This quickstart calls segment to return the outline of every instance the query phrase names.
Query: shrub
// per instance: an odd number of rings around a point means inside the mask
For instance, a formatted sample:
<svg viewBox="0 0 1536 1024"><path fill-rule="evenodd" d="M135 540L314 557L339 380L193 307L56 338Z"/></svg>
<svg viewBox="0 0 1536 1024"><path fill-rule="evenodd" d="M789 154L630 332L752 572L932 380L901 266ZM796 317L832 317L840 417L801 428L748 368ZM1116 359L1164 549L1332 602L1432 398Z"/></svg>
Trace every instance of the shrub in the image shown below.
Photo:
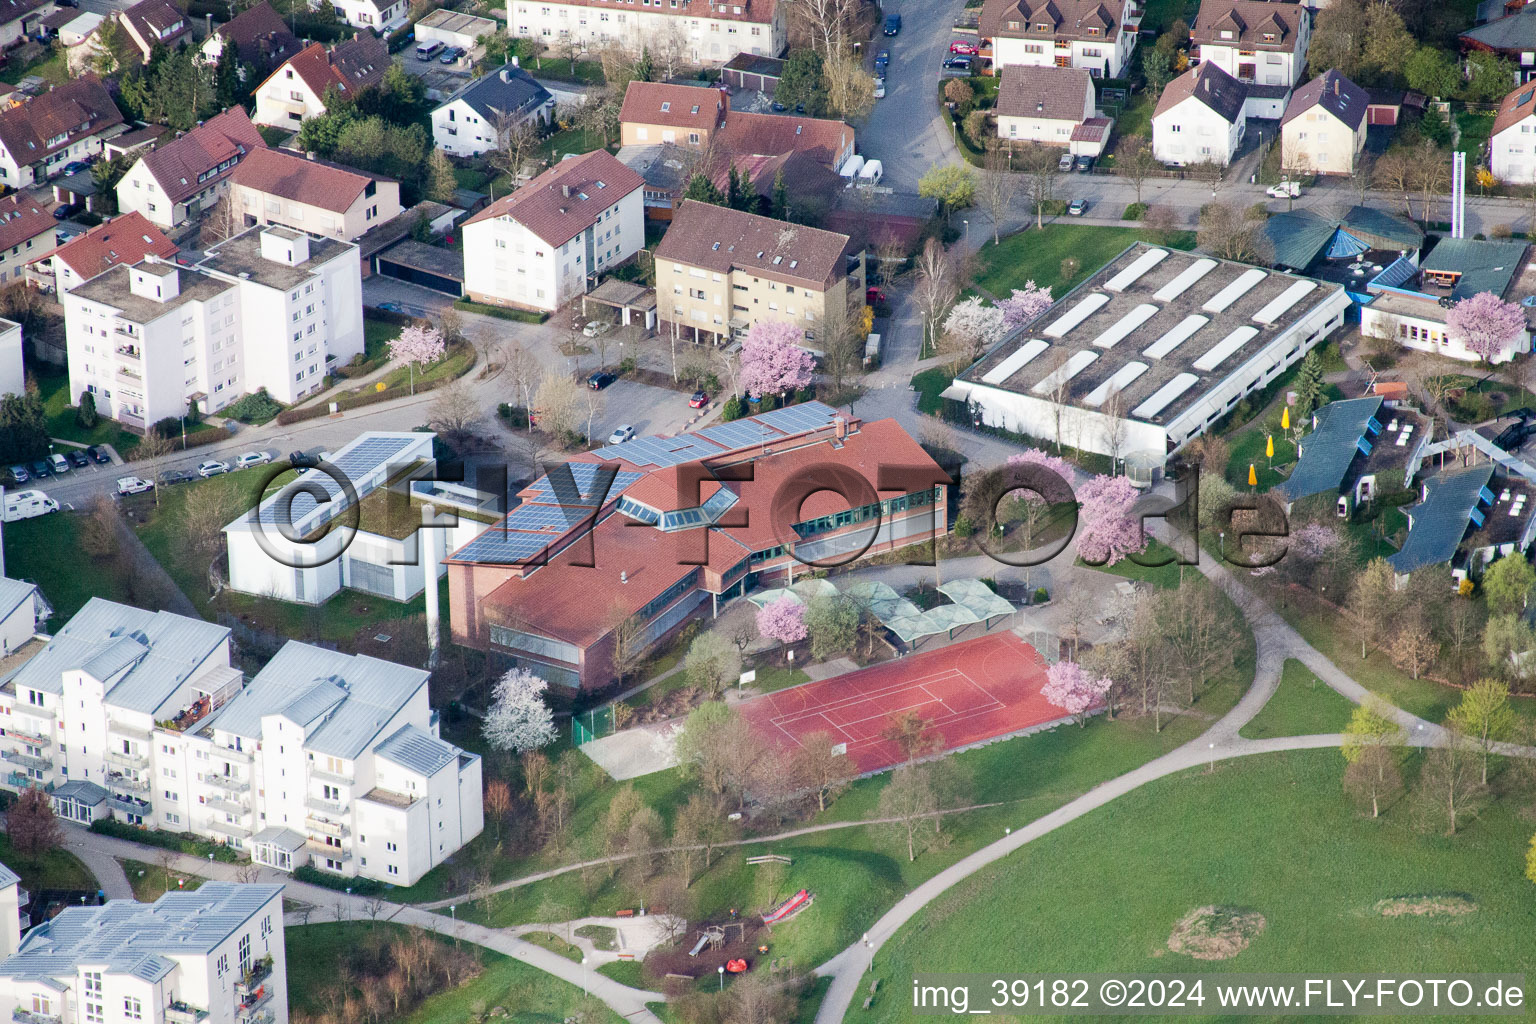
<svg viewBox="0 0 1536 1024"><path fill-rule="evenodd" d="M258 424L267 422L283 410L282 404L273 399L264 388L255 392L246 394L223 410L223 415L248 424Z"/></svg>
<svg viewBox="0 0 1536 1024"><path fill-rule="evenodd" d="M1034 593L1034 603L1039 604L1044 603L1049 601L1049 593L1046 587L1042 586L1037 588Z"/></svg>
<svg viewBox="0 0 1536 1024"><path fill-rule="evenodd" d="M507 403L501 403L497 409L497 415L511 427L525 430L529 425L528 418L528 413L525 408Z"/></svg>
<svg viewBox="0 0 1536 1024"><path fill-rule="evenodd" d="M630 356L626 356L618 365L617 372L620 376L625 376L634 372L637 367L637 363L634 357Z"/></svg>
<svg viewBox="0 0 1536 1024"><path fill-rule="evenodd" d="M966 515L961 515L956 518L953 529L954 535L961 539L966 539L974 535L975 531L975 526Z"/></svg>
<svg viewBox="0 0 1536 1024"><path fill-rule="evenodd" d="M1490 237L1494 239L1510 239L1513 235L1513 231L1509 224L1500 224L1492 225L1489 232Z"/></svg>
<svg viewBox="0 0 1536 1024"><path fill-rule="evenodd" d="M454 301L454 308L464 311L472 312L504 319L533 324L541 324L548 318L548 314L483 304L464 299Z"/></svg>
<svg viewBox="0 0 1536 1024"><path fill-rule="evenodd" d="M373 879L334 875L320 870L310 865L306 864L294 869L292 875L296 880L325 887L338 891L350 890L353 895L368 896L382 894L390 888L386 884Z"/></svg>
<svg viewBox="0 0 1536 1024"><path fill-rule="evenodd" d="M157 435L163 438L172 438L179 437L181 432L181 418L168 416L156 421L150 429Z"/></svg>
<svg viewBox="0 0 1536 1024"><path fill-rule="evenodd" d="M230 863L240 862L241 858L238 852L227 845L210 842L190 833L174 833L137 827L111 819L101 819L89 825L92 832L146 845L172 850L188 855L206 858L211 853L215 860Z"/></svg>
<svg viewBox="0 0 1536 1024"><path fill-rule="evenodd" d="M740 396L733 394L725 402L722 409L722 417L724 421L733 421L741 418L747 413L746 404Z"/></svg>
<svg viewBox="0 0 1536 1024"><path fill-rule="evenodd" d="M1134 202L1127 205L1123 214L1123 219L1137 221L1141 220L1145 215L1148 208L1147 204L1143 202Z"/></svg>
<svg viewBox="0 0 1536 1024"><path fill-rule="evenodd" d="M97 424L99 419L93 394L88 391L82 391L76 411L76 419L77 425L86 430L94 428Z"/></svg>

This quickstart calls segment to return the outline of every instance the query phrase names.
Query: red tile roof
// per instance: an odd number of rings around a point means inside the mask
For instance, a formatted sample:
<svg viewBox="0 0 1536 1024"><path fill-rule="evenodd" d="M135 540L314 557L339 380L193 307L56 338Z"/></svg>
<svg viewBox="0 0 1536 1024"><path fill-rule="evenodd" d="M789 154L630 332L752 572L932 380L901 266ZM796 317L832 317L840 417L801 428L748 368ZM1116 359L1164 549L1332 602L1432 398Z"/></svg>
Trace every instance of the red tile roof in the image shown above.
<svg viewBox="0 0 1536 1024"><path fill-rule="evenodd" d="M353 95L365 88L381 81L391 62L386 46L381 40L370 36L361 36L353 40L342 43L329 52L319 42L310 44L279 67L273 75L282 73L283 68L290 68L318 96L323 97L327 89L333 86L344 94Z"/></svg>
<svg viewBox="0 0 1536 1024"><path fill-rule="evenodd" d="M241 160L254 151L265 149L265 143L243 108L237 105L209 119L188 133L143 155L141 161L170 202L180 202L229 176Z"/></svg>
<svg viewBox="0 0 1536 1024"><path fill-rule="evenodd" d="M739 269L774 280L823 290L844 273L844 256L850 244L849 236L685 199L675 210L671 225L654 250L654 257L721 273Z"/></svg>
<svg viewBox="0 0 1536 1024"><path fill-rule="evenodd" d="M696 131L714 130L727 115L728 102L722 92L713 88L638 81L628 83L620 113L620 122L662 125Z"/></svg>
<svg viewBox="0 0 1536 1024"><path fill-rule="evenodd" d="M0 110L0 143L18 165L25 166L36 162L82 138L96 134L123 121L123 116L96 75L87 74L17 106Z"/></svg>
<svg viewBox="0 0 1536 1024"><path fill-rule="evenodd" d="M1191 33L1193 43L1287 52L1294 51L1298 45L1302 20L1309 16L1308 10L1299 3L1276 0L1202 0ZM1223 31L1232 33L1232 38L1221 37Z"/></svg>
<svg viewBox="0 0 1536 1024"><path fill-rule="evenodd" d="M25 193L15 193L10 196L0 200L0 250L8 249L44 233L53 231L57 226L51 215L30 196Z"/></svg>
<svg viewBox="0 0 1536 1024"><path fill-rule="evenodd" d="M643 187L644 181L640 174L626 166L605 150L600 149L556 164L510 195L489 205L464 222L466 226L491 219L509 217L552 246L561 245L593 223L600 214L626 196Z"/></svg>
<svg viewBox="0 0 1536 1024"><path fill-rule="evenodd" d="M779 114L767 114L733 111L727 115L721 139L727 152L737 155L777 155L791 152L802 153L833 169L839 155L853 147L855 139L855 130L843 121Z"/></svg>
<svg viewBox="0 0 1536 1024"><path fill-rule="evenodd" d="M87 281L119 264L135 265L151 254L163 259L170 259L179 249L138 211L108 221L75 238L52 253L53 259L67 264L77 276Z"/></svg>
<svg viewBox="0 0 1536 1024"><path fill-rule="evenodd" d="M340 213L348 211L370 182L393 180L324 161L312 160L286 150L264 149L252 153L236 167L230 178L231 183L300 203Z"/></svg>
<svg viewBox="0 0 1536 1024"><path fill-rule="evenodd" d="M1506 95L1501 101L1490 133L1495 136L1511 126L1517 124L1536 112L1536 83L1528 82L1520 85Z"/></svg>
<svg viewBox="0 0 1536 1024"><path fill-rule="evenodd" d="M119 14L121 21L132 30L147 58L148 52L154 45L175 46L191 32L190 23L184 13L169 0L142 0Z"/></svg>

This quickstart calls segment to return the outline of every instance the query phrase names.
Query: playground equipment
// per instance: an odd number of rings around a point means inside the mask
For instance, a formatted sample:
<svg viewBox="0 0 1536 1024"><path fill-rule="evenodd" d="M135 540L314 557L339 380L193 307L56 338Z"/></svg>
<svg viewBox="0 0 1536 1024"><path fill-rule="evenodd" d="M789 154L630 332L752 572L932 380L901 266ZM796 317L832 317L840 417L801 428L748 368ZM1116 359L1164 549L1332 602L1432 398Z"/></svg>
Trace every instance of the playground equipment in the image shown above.
<svg viewBox="0 0 1536 1024"><path fill-rule="evenodd" d="M725 968L727 972L735 974L743 973L748 970L748 963L745 959L739 958L734 958L727 961Z"/></svg>
<svg viewBox="0 0 1536 1024"><path fill-rule="evenodd" d="M690 956L696 956L707 946L712 950L719 950L727 941L728 932L734 928L737 932L737 941L744 941L745 933L745 924L740 922L734 922L721 925L713 925L704 927L697 934L699 939L689 953Z"/></svg>
<svg viewBox="0 0 1536 1024"><path fill-rule="evenodd" d="M776 908L763 916L764 925L772 925L790 919L813 902L814 897L808 890L802 889Z"/></svg>
<svg viewBox="0 0 1536 1024"><path fill-rule="evenodd" d="M749 865L760 865L770 863L777 863L787 865L792 864L792 859L788 856L773 854L748 857L745 862Z"/></svg>

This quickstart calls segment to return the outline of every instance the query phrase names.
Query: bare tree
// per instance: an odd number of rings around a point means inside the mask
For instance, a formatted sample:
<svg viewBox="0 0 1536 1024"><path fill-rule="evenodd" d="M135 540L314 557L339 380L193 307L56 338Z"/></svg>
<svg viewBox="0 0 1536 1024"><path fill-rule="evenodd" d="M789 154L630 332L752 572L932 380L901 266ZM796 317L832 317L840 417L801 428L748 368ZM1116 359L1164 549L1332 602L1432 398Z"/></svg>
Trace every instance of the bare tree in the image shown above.
<svg viewBox="0 0 1536 1024"><path fill-rule="evenodd" d="M583 409L583 391L571 377L557 371L547 371L540 381L535 397L538 415L545 430L558 437L573 433L580 422Z"/></svg>
<svg viewBox="0 0 1536 1024"><path fill-rule="evenodd" d="M179 522L181 543L180 548L188 556L204 564L215 557L221 548L224 540L223 527L247 511L247 500L236 487L204 487L192 488L186 493Z"/></svg>
<svg viewBox="0 0 1536 1024"><path fill-rule="evenodd" d="M895 769L890 780L880 792L878 812L889 835L905 847L910 863L938 834L937 822L938 799L933 787L927 765L904 764Z"/></svg>
<svg viewBox="0 0 1536 1024"><path fill-rule="evenodd" d="M794 0L790 7L792 21L810 38L812 48L825 60L844 54L848 47L850 32L860 10L859 0Z"/></svg>
<svg viewBox="0 0 1536 1024"><path fill-rule="evenodd" d="M1274 247L1265 230L1265 216L1253 208L1243 208L1231 203L1214 202L1203 208L1200 213L1198 240L1201 247L1222 258L1255 264L1267 265L1274 260Z"/></svg>
<svg viewBox="0 0 1536 1024"><path fill-rule="evenodd" d="M647 38L646 45L661 77L668 80L677 77L688 63L690 51L690 42L680 19L669 17L654 20L658 25Z"/></svg>
<svg viewBox="0 0 1536 1024"><path fill-rule="evenodd" d="M204 212L199 228L199 242L205 248L228 239L244 230L243 216L236 206L232 190L226 189L214 205Z"/></svg>
<svg viewBox="0 0 1536 1024"><path fill-rule="evenodd" d="M1479 778L1479 758L1475 749L1465 734L1447 723L1443 742L1429 751L1420 774L1418 796L1422 823L1427 827L1444 826L1446 835L1454 835L1460 825L1474 814L1479 800L1486 791Z"/></svg>
<svg viewBox="0 0 1536 1024"><path fill-rule="evenodd" d="M875 102L875 83L862 63L851 52L830 57L824 64L823 75L826 84L829 113L848 121L861 121L870 113ZM863 194L873 195L868 189Z"/></svg>
<svg viewBox="0 0 1536 1024"><path fill-rule="evenodd" d="M828 799L835 799L838 793L849 784L858 771L845 753L834 751L831 734L824 732L815 732L806 737L795 753L792 770L796 782L815 791L819 810L824 812Z"/></svg>
<svg viewBox="0 0 1536 1024"><path fill-rule="evenodd" d="M483 432L484 415L479 403L469 386L461 379L441 389L430 406L428 424L442 435L449 444L455 447L463 447Z"/></svg>
<svg viewBox="0 0 1536 1024"><path fill-rule="evenodd" d="M1043 227L1043 213L1045 206L1053 197L1055 179L1059 172L1060 152L1055 149L1034 143L1020 149L1017 161L1020 171L1024 176L1026 196L1034 207L1037 219L1037 227Z"/></svg>
<svg viewBox="0 0 1536 1024"><path fill-rule="evenodd" d="M1449 155L1440 149L1430 139L1422 139L1412 152L1410 165L1413 185L1421 194L1421 213L1426 221L1431 220L1433 213L1432 204L1439 195L1448 191L1450 179Z"/></svg>
<svg viewBox="0 0 1536 1024"><path fill-rule="evenodd" d="M1147 139L1139 135L1130 135L1122 138L1118 147L1118 166L1121 173L1135 188L1137 204L1142 202L1144 184L1146 179L1159 164Z"/></svg>
<svg viewBox="0 0 1536 1024"><path fill-rule="evenodd" d="M540 379L542 371L536 358L516 340L511 340L505 350L504 367L519 402L530 414L528 429L532 429L532 417L534 390Z"/></svg>
<svg viewBox="0 0 1536 1024"><path fill-rule="evenodd" d="M1403 150L1390 150L1377 160L1373 169L1373 184L1378 188L1397 193L1403 202L1405 216L1412 218L1411 206L1409 199L1414 187L1414 170L1411 159Z"/></svg>
<svg viewBox="0 0 1536 1024"><path fill-rule="evenodd" d="M178 442L161 434L151 427L142 437L135 451L135 460L144 463L143 474L155 485L154 489L155 505L159 507L161 486L166 467L161 460L179 447Z"/></svg>
<svg viewBox="0 0 1536 1024"><path fill-rule="evenodd" d="M528 164L540 145L537 130L532 120L520 119L514 115L498 113L494 119L496 146L486 153L486 159L492 168L509 178L511 191L518 188L527 172Z"/></svg>
<svg viewBox="0 0 1536 1024"><path fill-rule="evenodd" d="M584 388L583 393L585 418L586 422L586 437L588 444L592 444L592 432L595 420L604 413L606 406L606 399L603 391L592 388Z"/></svg>
<svg viewBox="0 0 1536 1024"><path fill-rule="evenodd" d="M961 289L954 256L935 238L929 237L916 260L917 281L912 293L923 318L923 336L926 344L933 345L937 342L940 325Z"/></svg>
<svg viewBox="0 0 1536 1024"><path fill-rule="evenodd" d="M1019 179L1008 169L1008 157L996 144L988 147L984 163L984 169L979 177L977 192L978 205L988 214L992 224L994 245L1000 242L1000 225L1009 212L1019 193Z"/></svg>

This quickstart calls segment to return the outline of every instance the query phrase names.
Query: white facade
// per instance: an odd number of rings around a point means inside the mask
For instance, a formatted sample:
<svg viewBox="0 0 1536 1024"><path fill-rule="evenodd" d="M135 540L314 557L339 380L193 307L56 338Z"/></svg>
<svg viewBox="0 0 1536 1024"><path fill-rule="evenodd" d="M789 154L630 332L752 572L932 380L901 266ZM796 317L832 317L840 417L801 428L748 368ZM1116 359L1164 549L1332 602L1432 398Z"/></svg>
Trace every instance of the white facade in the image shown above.
<svg viewBox="0 0 1536 1024"><path fill-rule="evenodd" d="M499 147L502 136L498 131L506 127L488 120L463 99L458 97L432 110L431 116L434 144L450 156L473 157ZM543 103L533 106L516 121L518 125L534 120L541 124L549 122L555 113L555 100L551 97Z"/></svg>
<svg viewBox="0 0 1536 1024"><path fill-rule="evenodd" d="M1134 49L1136 38L1135 32L1122 29L1113 37L1102 40L1070 39L1022 39L997 36L992 39L994 67L1000 68L1012 65L1037 66L1061 66L1059 61L1065 57L1069 67L1087 69L1094 77L1119 78Z"/></svg>
<svg viewBox="0 0 1536 1024"><path fill-rule="evenodd" d="M1295 51L1253 51L1219 43L1202 43L1199 49L1200 63L1211 62L1238 80L1264 85L1296 86L1304 75L1309 34L1309 20L1304 14L1299 20L1299 41Z"/></svg>
<svg viewBox="0 0 1536 1024"><path fill-rule="evenodd" d="M36 636L40 627L53 612L35 583L0 576L0 657L7 656L21 647Z"/></svg>
<svg viewBox="0 0 1536 1024"><path fill-rule="evenodd" d="M1239 147L1245 131L1246 120L1241 114L1231 122L1193 95L1152 117L1154 156L1161 162L1177 166L1210 162L1227 166Z"/></svg>
<svg viewBox="0 0 1536 1024"><path fill-rule="evenodd" d="M613 41L636 53L646 46L654 51L681 52L687 61L695 65L724 63L740 52L777 57L788 44L784 3L772 3L762 17L753 17L750 4L712 5L693 0L684 14L674 5L665 14L658 1L655 7L594 3L540 2L536 0L508 0L508 30L512 35L533 39L553 48L563 38L573 38L594 51ZM726 17L711 16L716 6Z"/></svg>
<svg viewBox="0 0 1536 1024"><path fill-rule="evenodd" d="M1381 297L1361 308L1361 334L1367 337L1393 338L1403 347L1473 363L1481 362L1481 357L1466 347L1464 340L1453 336L1446 326L1445 310L1432 298L1417 299L1403 295L1393 294ZM1492 364L1502 364L1532 350L1532 334L1528 329L1522 332L1488 361Z"/></svg>
<svg viewBox="0 0 1536 1024"><path fill-rule="evenodd" d="M95 1024L106 1021L140 1024L287 1024L288 996L281 886L209 882L196 891L167 893L151 906L121 899L102 906L70 907L26 935L17 954L0 964L0 1014L25 1024Z"/></svg>
<svg viewBox="0 0 1536 1024"><path fill-rule="evenodd" d="M177 267L152 258L136 265L117 267L63 294L71 396L91 391L102 414L139 429L184 413L190 400L212 413L249 392L263 389L285 405L321 388L329 360L344 364L363 350L361 272L357 246L333 239L317 239L286 228L256 228L214 247L196 268Z"/></svg>
<svg viewBox="0 0 1536 1024"><path fill-rule="evenodd" d="M339 20L358 28L375 30L380 32L393 31L397 23L406 17L407 5L406 0L330 0Z"/></svg>
<svg viewBox="0 0 1536 1024"><path fill-rule="evenodd" d="M1496 179L1502 183L1528 185L1536 182L1536 113L1532 113L1505 127L1492 136L1490 143L1490 168Z"/></svg>
<svg viewBox="0 0 1536 1024"><path fill-rule="evenodd" d="M29 895L21 888L19 876L5 865L0 863L0 961L14 954L19 947L23 921L22 917L23 909L29 901Z"/></svg>
<svg viewBox="0 0 1536 1024"><path fill-rule="evenodd" d="M25 372L23 362L23 336L21 326L13 321L0 319L0 394L25 394Z"/></svg>

